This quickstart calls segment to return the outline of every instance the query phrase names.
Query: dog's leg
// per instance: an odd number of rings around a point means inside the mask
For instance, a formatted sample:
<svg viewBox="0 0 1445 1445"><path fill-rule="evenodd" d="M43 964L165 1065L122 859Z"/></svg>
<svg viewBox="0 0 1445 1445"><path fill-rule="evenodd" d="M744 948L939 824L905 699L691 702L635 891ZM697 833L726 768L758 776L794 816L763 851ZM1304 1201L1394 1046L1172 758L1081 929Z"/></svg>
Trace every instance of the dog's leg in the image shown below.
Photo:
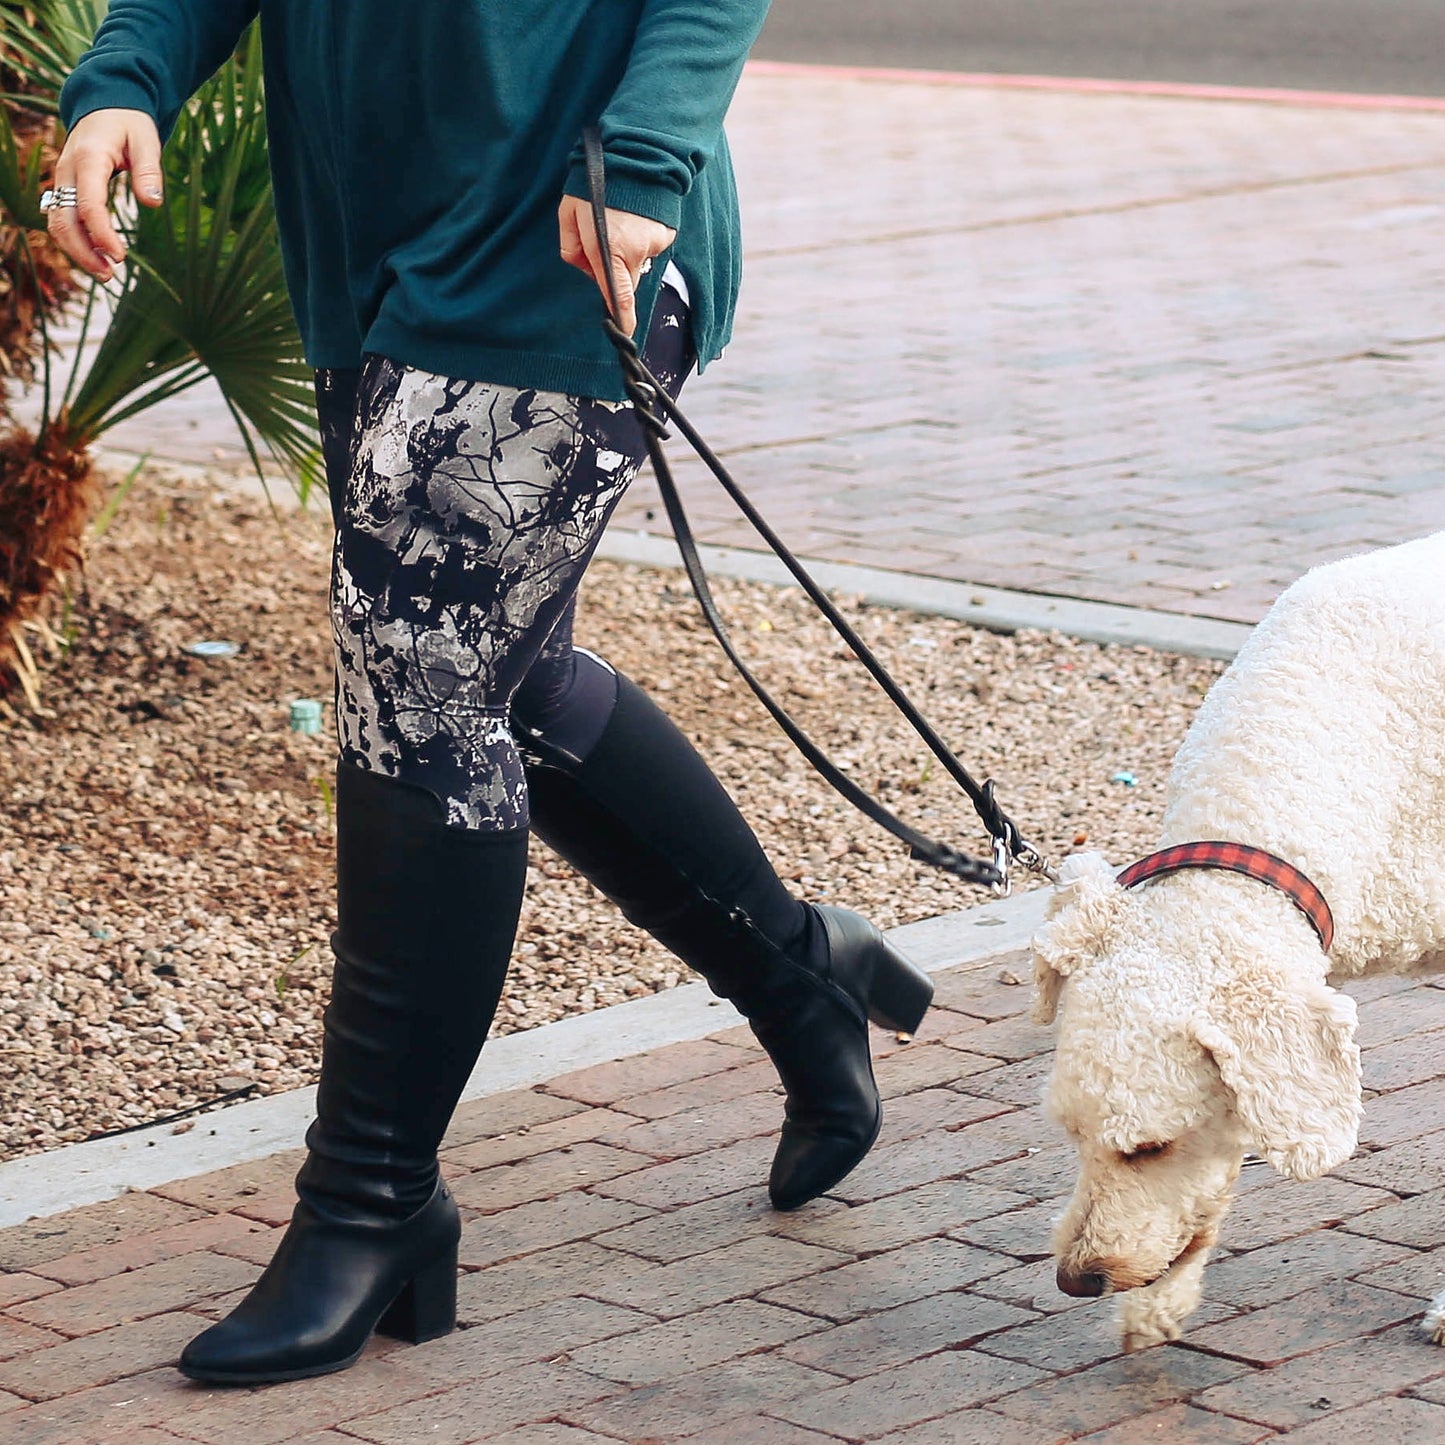
<svg viewBox="0 0 1445 1445"><path fill-rule="evenodd" d="M1155 1283L1119 1295L1118 1315L1124 1352L1130 1353L1180 1338L1182 1322L1199 1304L1202 1294L1202 1276L1209 1249L1201 1248L1179 1263Z"/></svg>
<svg viewBox="0 0 1445 1445"><path fill-rule="evenodd" d="M1434 1344L1445 1345L1445 1291L1434 1298L1422 1319L1422 1328Z"/></svg>

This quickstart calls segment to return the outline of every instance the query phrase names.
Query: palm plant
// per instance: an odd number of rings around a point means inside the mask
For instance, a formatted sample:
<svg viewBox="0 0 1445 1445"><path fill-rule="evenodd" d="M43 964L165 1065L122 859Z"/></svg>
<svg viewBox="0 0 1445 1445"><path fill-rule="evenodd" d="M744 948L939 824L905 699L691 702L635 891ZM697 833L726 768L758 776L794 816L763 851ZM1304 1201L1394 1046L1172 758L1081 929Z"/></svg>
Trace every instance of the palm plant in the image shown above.
<svg viewBox="0 0 1445 1445"><path fill-rule="evenodd" d="M310 378L287 298L267 172L259 35L253 26L236 54L185 109L163 154L166 204L121 218L130 254L123 277L108 290L92 283L85 308L81 343L102 310L110 310L104 335L89 366L82 368L80 345L68 381L57 397L46 354L44 415L36 434L17 429L0 439L0 661L8 664L34 702L34 667L22 627L37 614L56 579L79 565L85 520L93 508L98 488L90 448L108 429L207 378L216 380L259 473L264 449L305 495L318 477ZM0 205L29 204L0 181ZM23 224L38 219L17 208L10 213ZM59 0L72 8L92 0Z"/></svg>

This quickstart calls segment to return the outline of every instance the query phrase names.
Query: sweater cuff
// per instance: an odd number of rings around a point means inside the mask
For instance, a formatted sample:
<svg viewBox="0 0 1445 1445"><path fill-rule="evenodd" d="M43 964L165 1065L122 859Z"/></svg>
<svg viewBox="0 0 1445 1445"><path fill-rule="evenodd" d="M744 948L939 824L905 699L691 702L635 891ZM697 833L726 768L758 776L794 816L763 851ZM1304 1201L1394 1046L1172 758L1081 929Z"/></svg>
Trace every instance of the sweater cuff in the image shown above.
<svg viewBox="0 0 1445 1445"><path fill-rule="evenodd" d="M81 118L95 111L116 108L139 111L148 115L164 130L158 99L152 88L142 82L118 76L87 74L85 69L78 69L72 73L63 86L59 101L60 118L66 130L71 129ZM169 138L163 133L162 140Z"/></svg>
<svg viewBox="0 0 1445 1445"><path fill-rule="evenodd" d="M606 186L606 204L608 208L641 215L677 231L681 219L683 198L672 188L617 172L609 165ZM573 162L564 190L566 195L585 200L591 200L585 163Z"/></svg>

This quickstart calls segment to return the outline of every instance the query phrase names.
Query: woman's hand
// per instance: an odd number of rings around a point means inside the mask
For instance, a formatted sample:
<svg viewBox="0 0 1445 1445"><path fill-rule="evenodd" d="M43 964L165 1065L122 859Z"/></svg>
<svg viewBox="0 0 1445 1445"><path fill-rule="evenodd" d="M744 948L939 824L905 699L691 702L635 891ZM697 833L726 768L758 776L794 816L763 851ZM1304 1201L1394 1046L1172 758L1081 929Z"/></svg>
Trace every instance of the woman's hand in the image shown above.
<svg viewBox="0 0 1445 1445"><path fill-rule="evenodd" d="M677 235L672 228L634 213L608 208L606 216L620 314L615 320L630 337L636 329L635 293L646 264L670 247ZM589 202L569 196L563 198L559 210L561 259L593 278L610 306L593 214Z"/></svg>
<svg viewBox="0 0 1445 1445"><path fill-rule="evenodd" d="M103 282L112 279L114 265L123 262L127 250L113 223L109 208L110 182L118 172L129 171L131 191L138 204L155 207L162 201L161 145L155 122L146 112L112 107L85 115L68 134L55 167L54 186L75 186L78 206L49 210L46 224L53 242L78 266Z"/></svg>

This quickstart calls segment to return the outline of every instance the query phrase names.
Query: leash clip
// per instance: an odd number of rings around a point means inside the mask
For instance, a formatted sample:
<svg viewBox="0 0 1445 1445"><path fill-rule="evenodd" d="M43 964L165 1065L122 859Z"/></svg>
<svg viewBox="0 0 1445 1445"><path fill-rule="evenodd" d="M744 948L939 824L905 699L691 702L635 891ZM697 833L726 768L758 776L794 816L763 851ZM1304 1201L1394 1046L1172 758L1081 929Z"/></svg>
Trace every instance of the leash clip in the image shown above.
<svg viewBox="0 0 1445 1445"><path fill-rule="evenodd" d="M994 837L993 842L993 860L995 869L1001 880L990 887L994 897L1005 898L1010 897L1012 890L1011 864L1012 859L1007 841L1002 837Z"/></svg>
<svg viewBox="0 0 1445 1445"><path fill-rule="evenodd" d="M991 885L994 897L1005 898L1012 896L1012 868L1015 861L1019 862L1031 873L1043 877L1052 883L1058 883L1058 872L1035 846L1025 841L1013 830L1012 839L1006 835L993 837L993 859L995 870L999 873L1001 881Z"/></svg>

